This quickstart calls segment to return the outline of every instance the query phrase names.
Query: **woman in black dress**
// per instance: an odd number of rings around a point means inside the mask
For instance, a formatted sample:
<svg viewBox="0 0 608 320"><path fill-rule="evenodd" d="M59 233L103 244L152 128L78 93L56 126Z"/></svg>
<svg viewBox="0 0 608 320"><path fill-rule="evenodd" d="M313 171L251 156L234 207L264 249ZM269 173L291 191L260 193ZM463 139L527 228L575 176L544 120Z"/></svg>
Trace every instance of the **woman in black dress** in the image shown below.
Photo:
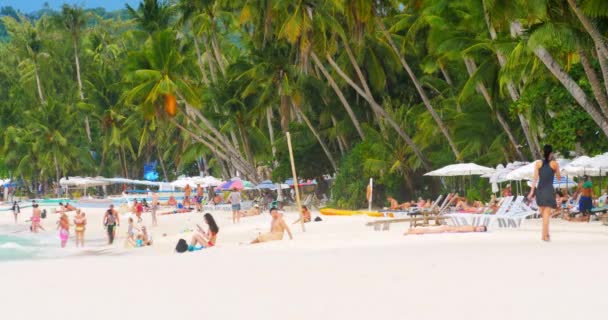
<svg viewBox="0 0 608 320"><path fill-rule="evenodd" d="M536 161L535 166L534 177L532 181L532 187L528 198L531 200L536 190L536 201L543 219L542 232L542 240L546 241L550 241L549 230L549 223L551 215L551 211L557 207L553 185L554 177L557 176L558 180L561 179L559 165L553 158L553 151L551 145L545 145L543 149L543 160Z"/></svg>

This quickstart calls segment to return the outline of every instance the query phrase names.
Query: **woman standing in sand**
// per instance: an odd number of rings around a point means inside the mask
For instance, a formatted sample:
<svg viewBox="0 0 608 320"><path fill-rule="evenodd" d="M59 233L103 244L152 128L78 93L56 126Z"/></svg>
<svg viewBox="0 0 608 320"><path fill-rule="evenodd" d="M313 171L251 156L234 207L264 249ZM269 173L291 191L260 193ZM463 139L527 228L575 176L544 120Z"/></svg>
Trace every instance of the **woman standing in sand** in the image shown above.
<svg viewBox="0 0 608 320"><path fill-rule="evenodd" d="M549 224L552 210L557 207L553 185L554 177L557 176L558 181L561 179L559 165L553 158L553 151L551 145L545 145L543 149L543 159L536 161L535 166L534 177L531 184L532 185L531 190L528 196L528 199L532 199L536 190L536 201L543 219L542 228L542 241L550 241L549 230Z"/></svg>
<svg viewBox="0 0 608 320"><path fill-rule="evenodd" d="M62 213L60 218L58 222L59 235L61 242L61 248L65 248L66 245L69 237L69 223L67 214L63 213Z"/></svg>
<svg viewBox="0 0 608 320"><path fill-rule="evenodd" d="M15 224L19 223L18 222L18 216L20 212L20 207L17 202L18 201L14 201L12 208L13 213L14 217Z"/></svg>
<svg viewBox="0 0 608 320"><path fill-rule="evenodd" d="M76 215L73 222L74 222L75 228L76 243L76 247L80 246L83 247L84 245L84 234L86 227L86 214L79 209L76 211Z"/></svg>

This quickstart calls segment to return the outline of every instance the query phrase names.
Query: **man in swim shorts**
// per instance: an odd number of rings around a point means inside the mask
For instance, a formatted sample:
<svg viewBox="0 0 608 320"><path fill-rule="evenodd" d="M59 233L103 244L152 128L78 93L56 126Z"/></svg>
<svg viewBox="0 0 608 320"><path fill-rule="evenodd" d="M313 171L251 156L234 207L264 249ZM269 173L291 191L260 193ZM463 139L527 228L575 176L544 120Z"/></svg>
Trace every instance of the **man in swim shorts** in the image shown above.
<svg viewBox="0 0 608 320"><path fill-rule="evenodd" d="M271 241L282 240L285 232L287 232L290 238L293 239L292 233L287 225L284 220L281 213L279 212L277 208L271 208L270 213L272 217L270 233L261 234L255 239L250 243L253 244Z"/></svg>

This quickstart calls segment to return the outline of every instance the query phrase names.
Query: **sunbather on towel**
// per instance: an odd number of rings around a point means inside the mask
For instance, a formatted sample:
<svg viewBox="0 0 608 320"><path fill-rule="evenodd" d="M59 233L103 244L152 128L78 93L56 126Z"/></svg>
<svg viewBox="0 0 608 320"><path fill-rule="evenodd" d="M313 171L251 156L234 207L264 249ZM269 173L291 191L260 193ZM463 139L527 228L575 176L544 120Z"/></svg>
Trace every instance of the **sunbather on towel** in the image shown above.
<svg viewBox="0 0 608 320"><path fill-rule="evenodd" d="M397 201L397 200L392 197L388 196L390 197L387 197L387 201L389 201L390 206L388 207L392 210L406 210L410 208L411 207L411 203L407 202L400 204Z"/></svg>
<svg viewBox="0 0 608 320"><path fill-rule="evenodd" d="M404 234L407 235L433 234L440 233L458 233L481 232L487 232L487 226L452 226L444 225L437 227L427 227L411 228Z"/></svg>

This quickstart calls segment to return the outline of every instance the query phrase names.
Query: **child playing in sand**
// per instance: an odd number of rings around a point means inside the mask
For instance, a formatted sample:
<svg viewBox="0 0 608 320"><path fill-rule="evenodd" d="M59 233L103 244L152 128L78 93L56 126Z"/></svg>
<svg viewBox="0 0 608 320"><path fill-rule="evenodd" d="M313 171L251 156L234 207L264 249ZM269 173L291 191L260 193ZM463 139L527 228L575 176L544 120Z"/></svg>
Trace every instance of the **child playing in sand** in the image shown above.
<svg viewBox="0 0 608 320"><path fill-rule="evenodd" d="M134 221L132 217L129 217L128 222L127 241L131 243L135 243L135 230L138 229L134 227Z"/></svg>
<svg viewBox="0 0 608 320"><path fill-rule="evenodd" d="M292 223L295 224L300 223L303 217L305 223L310 222L311 220L311 214L307 206L302 206L301 215L301 217Z"/></svg>

